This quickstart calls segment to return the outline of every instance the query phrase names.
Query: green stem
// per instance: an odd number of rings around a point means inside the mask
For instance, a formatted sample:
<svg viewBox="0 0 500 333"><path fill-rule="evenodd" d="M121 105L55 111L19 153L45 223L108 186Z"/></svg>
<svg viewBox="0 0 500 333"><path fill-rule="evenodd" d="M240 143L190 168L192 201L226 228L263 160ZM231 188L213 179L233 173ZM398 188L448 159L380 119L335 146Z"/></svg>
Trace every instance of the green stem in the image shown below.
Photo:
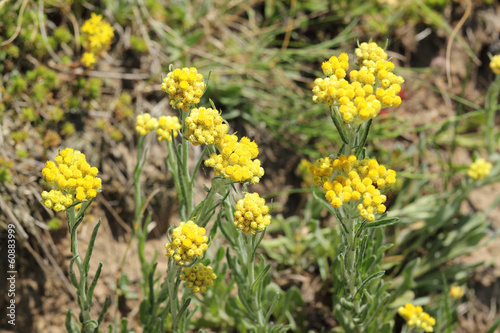
<svg viewBox="0 0 500 333"><path fill-rule="evenodd" d="M355 228L355 219L349 218L347 222L348 230L351 232L346 237L348 244L346 251L347 251L346 256L346 268L350 297L351 302L355 300L353 299L356 287L355 288L356 272L356 266L355 239L356 235Z"/></svg>
<svg viewBox="0 0 500 333"><path fill-rule="evenodd" d="M186 125L185 120L188 114L187 112L182 112L181 116L183 129L182 130L183 135L182 138L182 154L181 152L182 160L182 165L181 170L182 173L181 186L184 186L186 196L185 200L186 208L186 216L191 216L193 209L193 187L191 183L191 178L190 178L188 158L189 154L189 147L190 143L188 139L184 135L186 132Z"/></svg>
<svg viewBox="0 0 500 333"><path fill-rule="evenodd" d="M181 186L180 180L178 175L177 160L177 156L175 151L176 147L175 146L175 141L170 142L168 140L166 143L167 145L168 155L166 159L166 164L168 169L172 175L177 192L180 195L182 195ZM181 218L185 220L186 216L182 216L182 212L181 214Z"/></svg>
<svg viewBox="0 0 500 333"><path fill-rule="evenodd" d="M205 227L209 221L211 216L210 211L215 208L214 203L215 196L220 190L224 185L228 189L231 181L227 179L216 178L212 178L211 182L212 186L205 199L203 200L201 208L197 215L198 216L197 220L197 224L201 227Z"/></svg>
<svg viewBox="0 0 500 333"><path fill-rule="evenodd" d="M84 324L90 320L90 305L87 298L87 274L84 268L79 254L77 236L77 228L80 223L79 219L83 218L82 214L75 215L75 205L66 210L66 213L68 221L69 230L71 237L71 251L74 258L80 274L77 292L79 306L81 310L81 314L82 324ZM81 209L85 209L87 207L81 207Z"/></svg>
<svg viewBox="0 0 500 333"><path fill-rule="evenodd" d="M252 287L255 281L255 263L253 255L255 248L255 242L257 235L252 235L248 234L243 236L246 249L246 254L247 278L247 282L248 294L251 298L251 305L257 318L258 326L258 331L265 332L266 324L264 318L263 309L259 306L258 299L259 295L254 295L253 292Z"/></svg>
<svg viewBox="0 0 500 333"><path fill-rule="evenodd" d="M343 119L341 117L337 106L332 105L331 107L330 105L330 115L333 122L344 144L348 144L349 143L345 130Z"/></svg>
<svg viewBox="0 0 500 333"><path fill-rule="evenodd" d="M135 208L133 225L135 230L135 225L141 218L142 214L141 214L144 202L144 200L142 196L140 182L140 178L142 171L143 166L145 162L146 155L144 149L145 136L140 135L138 139L137 148L137 160L133 175L134 185L134 190L135 198L134 196L135 204Z"/></svg>
<svg viewBox="0 0 500 333"><path fill-rule="evenodd" d="M178 285L176 281L178 271L173 259L169 257L169 264L167 272L167 280L168 296L170 304L170 310L172 322L172 329L171 327L172 332L177 332L178 327L177 326L180 321L176 319L178 308L178 297L177 299L178 290L177 289Z"/></svg>

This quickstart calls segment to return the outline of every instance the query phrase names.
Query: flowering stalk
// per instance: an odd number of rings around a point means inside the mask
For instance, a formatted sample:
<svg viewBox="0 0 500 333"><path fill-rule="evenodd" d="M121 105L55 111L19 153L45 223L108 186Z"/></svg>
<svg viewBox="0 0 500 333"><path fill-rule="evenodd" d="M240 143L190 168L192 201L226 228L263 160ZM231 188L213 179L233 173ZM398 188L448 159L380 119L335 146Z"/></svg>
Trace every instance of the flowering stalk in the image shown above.
<svg viewBox="0 0 500 333"><path fill-rule="evenodd" d="M343 143L337 155L318 159L308 170L314 175L313 182L323 189L324 197L314 191L315 197L332 212L339 222L343 244L339 258L341 265L341 274L335 299L334 313L346 332L363 332L373 329L385 330L389 328L382 317L382 309L389 299L381 279L385 271L380 268L381 259L385 248L371 250L373 244L382 244L374 238L384 236L379 232L374 234L374 229L395 223L397 218L386 218L386 198L385 192L396 180L396 172L378 163L376 159L367 159L365 146L373 119L377 116L382 108L398 106L401 102L400 93L403 78L392 73L394 66L383 49L371 42L360 44L355 52L360 70L350 70L348 82L346 77L349 66L349 56L344 52L337 57L333 56L321 65L326 78L315 79L313 102L324 103L329 106L330 115Z"/></svg>
<svg viewBox="0 0 500 333"><path fill-rule="evenodd" d="M90 259L99 227L101 223L100 219L94 228L88 246L84 261L82 262L78 249L77 232L78 226L82 223L85 211L94 199L92 199L82 205L76 214L74 205L66 210L66 214L68 221L68 225L71 238L71 250L73 257L70 263L70 275L71 281L77 290L78 302L80 309L80 321L82 325L81 330L75 330L75 326L71 319L72 315L71 310L68 310L66 318L66 327L69 332L98 332L98 328L101 323L106 312L109 302L109 298L106 298L103 308L97 321L90 318L90 310L92 303L93 293L102 269L102 263L99 264L94 277L89 286L89 279ZM75 275L73 265L76 264L79 274L79 278Z"/></svg>
<svg viewBox="0 0 500 333"><path fill-rule="evenodd" d="M76 290L80 312L79 318L80 328L73 320L72 310L67 311L65 326L68 332L97 332L108 306L109 298L105 301L98 320L91 319L90 312L94 290L100 275L103 263L99 264L93 279L89 282L90 261L101 220L96 225L93 230L83 262L79 253L77 231L79 226L83 221L85 213L97 194L101 191L101 179L96 177L98 169L89 165L84 154L69 147L59 152L53 161L48 161L42 172L43 177L47 184L53 188L50 192L42 191L42 202L47 208L66 212L68 227L71 239L71 251L73 256L70 262L70 279ZM80 276L76 276L73 265L76 265Z"/></svg>
<svg viewBox="0 0 500 333"><path fill-rule="evenodd" d="M224 195L223 214L226 217L217 219L218 226L231 246L226 250L226 256L229 267L232 271L238 290L238 298L239 302L235 304L243 314L248 326L254 328L256 332L284 332L289 328L270 322L270 318L280 299L280 294L276 293L271 299L266 299L264 290L269 278L268 273L271 267L265 260L263 256L259 257L259 265L255 260L257 250L265 234L265 229L270 223L269 209L264 200L259 197L257 193L246 193L243 198L234 206L229 195Z"/></svg>
<svg viewBox="0 0 500 333"><path fill-rule="evenodd" d="M215 237L217 230L221 230L236 250L237 257L227 256L231 260L230 267L234 269L238 287L238 298L244 309L251 327L257 327L260 333L275 327L268 322L278 298L272 301L267 311L263 308L265 280L269 278L267 273L270 268L261 257L260 265L255 264L255 252L271 219L266 202L255 193L246 193L248 184L258 183L264 172L258 157L258 145L248 138L228 134L229 127L213 104L212 108L198 107L199 100L205 88L203 78L195 68L171 69L164 79L161 88L169 95L170 105L180 111L180 117L161 117L157 119L145 114L137 117L136 130L139 134L138 150L143 150L144 136L155 130L159 141L166 141L168 154L165 161L173 179L179 198L179 212L182 222L176 227L171 227L168 234L169 240L165 247L169 262L165 280L158 290L154 276L155 265L151 270L143 270L144 278L147 282L148 298L142 302L140 311L141 323L146 331L167 326L160 315L170 314L172 331L185 332L192 312L187 309L193 294L205 292L217 276L210 266L205 266L204 253L210 245L205 228L220 206L225 207L216 215L218 228L211 230L211 237ZM207 195L200 203L195 204L194 195L196 175L202 163L214 169L215 177L211 180L211 189L205 188ZM143 207L144 199L139 200L139 179L142 155L138 153L138 162L134 175L136 191L136 218L143 219L137 206ZM192 169L189 165L190 144L203 146L202 154ZM233 208L231 189L237 190L232 183L242 183L245 195ZM178 297L181 280L186 282L182 298ZM180 133L180 143L173 140ZM221 223L223 214L228 222ZM208 151L209 159L204 156Z"/></svg>

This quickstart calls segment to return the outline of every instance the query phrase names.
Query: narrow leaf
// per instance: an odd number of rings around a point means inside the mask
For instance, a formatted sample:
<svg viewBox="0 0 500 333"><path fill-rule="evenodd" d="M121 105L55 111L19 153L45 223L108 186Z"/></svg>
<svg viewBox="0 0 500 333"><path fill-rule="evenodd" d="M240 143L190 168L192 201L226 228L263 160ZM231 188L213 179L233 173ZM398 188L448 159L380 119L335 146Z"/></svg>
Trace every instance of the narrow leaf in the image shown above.
<svg viewBox="0 0 500 333"><path fill-rule="evenodd" d="M95 226L92 233L86 253L83 264L84 269L86 273L87 276L89 271L90 266L89 264L91 256L93 251L95 240L97 236L98 231L101 224L101 217L98 222Z"/></svg>
<svg viewBox="0 0 500 333"><path fill-rule="evenodd" d="M366 124L364 127L365 127L365 132L364 130L363 135L358 145L358 147L356 153L356 157L358 158L367 140L367 139L370 129L373 119L370 119Z"/></svg>
<svg viewBox="0 0 500 333"><path fill-rule="evenodd" d="M252 285L251 289L253 294L255 293L257 284L259 284L267 272L270 270L271 266L269 263L259 274L256 279Z"/></svg>
<svg viewBox="0 0 500 333"><path fill-rule="evenodd" d="M271 316L272 315L275 308L275 307L278 303L281 298L281 294L279 293L275 293L275 297L274 297L270 306L267 312L265 317L265 321L268 322Z"/></svg>
<svg viewBox="0 0 500 333"><path fill-rule="evenodd" d="M78 281L73 267L74 263L78 256L74 256L76 257L72 258L69 265L70 269L70 278L73 285L77 288L79 287Z"/></svg>
<svg viewBox="0 0 500 333"><path fill-rule="evenodd" d="M109 304L109 297L106 297L105 301L103 305L103 307L98 319L98 324L100 325L102 322L105 314L106 314Z"/></svg>
<svg viewBox="0 0 500 333"><path fill-rule="evenodd" d="M191 298L187 298L189 299L186 299L184 303L183 303L176 316L172 323L172 327L176 327L178 322L181 320L184 315L184 314L187 309L187 308L191 302Z"/></svg>
<svg viewBox="0 0 500 333"><path fill-rule="evenodd" d="M385 270L383 270L373 274L363 281L362 283L357 289L355 293L355 297L360 291L362 291L366 284L375 279L378 278L382 277L385 273Z"/></svg>
<svg viewBox="0 0 500 333"><path fill-rule="evenodd" d="M101 272L102 266L102 262L99 263L99 264L95 275L88 290L88 299L89 305L91 304L94 290Z"/></svg>

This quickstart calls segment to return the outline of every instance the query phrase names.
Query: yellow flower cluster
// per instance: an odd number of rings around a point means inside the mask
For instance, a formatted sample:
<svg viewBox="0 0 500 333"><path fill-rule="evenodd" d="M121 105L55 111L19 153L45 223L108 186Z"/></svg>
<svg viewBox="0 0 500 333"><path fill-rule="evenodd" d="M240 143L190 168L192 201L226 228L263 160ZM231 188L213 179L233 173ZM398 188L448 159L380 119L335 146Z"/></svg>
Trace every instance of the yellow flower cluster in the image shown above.
<svg viewBox="0 0 500 333"><path fill-rule="evenodd" d="M186 267L180 275L180 280L188 282L186 284L187 287L192 289L194 293L202 293L206 291L206 287L214 284L214 280L218 277L213 271L212 267L203 265L202 263L198 263L190 268Z"/></svg>
<svg viewBox="0 0 500 333"><path fill-rule="evenodd" d="M328 157L322 158L317 159L315 163L309 165L309 171L313 176L313 183L317 186L322 186L326 182L328 182L333 172L332 160Z"/></svg>
<svg viewBox="0 0 500 333"><path fill-rule="evenodd" d="M67 148L59 152L54 161L47 161L45 167L42 171L43 177L50 186L55 187L49 192L43 191L41 195L43 200L42 203L48 208L57 211L63 211L67 209L76 202L81 202L95 197L102 187L101 179L96 177L98 170L96 167L92 167L87 163L85 155L79 151Z"/></svg>
<svg viewBox="0 0 500 333"><path fill-rule="evenodd" d="M81 60L86 66L91 68L97 60L97 56L104 50L108 49L114 36L114 29L108 22L102 21L102 15L98 15L92 12L91 18L85 21L81 29L82 33L83 47L85 51L82 56Z"/></svg>
<svg viewBox="0 0 500 333"><path fill-rule="evenodd" d="M251 184L258 183L260 179L264 174L264 170L260 165L260 160L256 158L259 152L257 144L246 137L242 137L239 143L237 136L228 134L215 140L215 145L221 154L212 153L209 159L204 162L205 166L214 168L216 176L222 176L236 182L244 183L248 182Z"/></svg>
<svg viewBox="0 0 500 333"><path fill-rule="evenodd" d="M492 167L492 163L488 162L486 162L483 158L479 158L474 162L470 165L468 172L469 176L474 179L479 180L483 179L489 175Z"/></svg>
<svg viewBox="0 0 500 333"><path fill-rule="evenodd" d="M411 303L407 303L404 307L399 307L398 312L406 321L408 326L413 327L413 326L421 328L425 332L433 332L433 327L436 323L435 319L428 314L424 312L421 306L415 306Z"/></svg>
<svg viewBox="0 0 500 333"><path fill-rule="evenodd" d="M271 215L269 215L269 207L265 203L265 199L261 198L258 193L246 193L244 199L239 200L236 205L236 210L234 214L234 225L244 233L249 233L254 235L258 232L262 231L271 223Z"/></svg>
<svg viewBox="0 0 500 333"><path fill-rule="evenodd" d="M172 106L176 103L176 107L186 112L189 111L190 106L198 104L204 91L205 85L203 81L203 76L197 72L197 68L188 68L176 69L173 71L168 73L161 85L162 90L169 94L170 102Z"/></svg>
<svg viewBox="0 0 500 333"><path fill-rule="evenodd" d="M376 213L384 213L386 209L385 203L387 199L385 195L381 194L381 190L395 183L396 179L396 172L381 165L374 159L366 159L358 161L354 155L347 156L341 155L338 159L334 159L332 163L330 158L319 159L310 169L314 177L315 184L321 185L326 193L325 197L335 208L339 208L344 203L351 200L360 201L357 206L360 216L370 222L374 221ZM331 182L330 180L333 174L335 177Z"/></svg>
<svg viewBox="0 0 500 333"><path fill-rule="evenodd" d="M464 295L464 290L459 286L453 286L450 288L449 295L450 297L455 299L462 298Z"/></svg>
<svg viewBox="0 0 500 333"><path fill-rule="evenodd" d="M84 65L85 64L86 67L92 68L95 63L97 62L97 58L95 54L90 52L85 52L82 54L81 61Z"/></svg>
<svg viewBox="0 0 500 333"><path fill-rule="evenodd" d="M136 121L136 130L139 134L144 136L148 134L154 129L155 131L158 126L158 120L150 115L149 113L144 113L146 114L139 115L137 116Z"/></svg>
<svg viewBox="0 0 500 333"><path fill-rule="evenodd" d="M392 73L395 65L388 60L385 51L374 43L363 43L356 50L360 69L350 71L350 82L345 79L349 67L347 53L342 53L338 58L333 56L321 65L326 78L317 78L314 83L313 92L313 102L320 102L337 108L345 123L353 123L357 125L378 115L382 108L387 107L399 106L402 100L398 95L401 89L400 85L404 82L403 78Z"/></svg>
<svg viewBox="0 0 500 333"><path fill-rule="evenodd" d="M175 138L178 136L178 132L182 127L177 116L160 116L156 130L159 142L166 140L172 143L172 131Z"/></svg>
<svg viewBox="0 0 500 333"><path fill-rule="evenodd" d="M228 125L223 122L223 120L218 111L211 108L200 107L192 109L189 116L186 119L187 132L186 135L189 140L193 145L204 144L214 144L216 139L225 136L228 131Z"/></svg>
<svg viewBox="0 0 500 333"><path fill-rule="evenodd" d="M188 222L181 222L179 226L174 229L172 233L172 242L165 244L166 254L167 257L172 257L177 261L179 265L183 265L188 262L192 261L197 258L202 258L204 253L208 247L207 243L209 238L205 236L206 232L205 228L197 226L193 221L189 220Z"/></svg>
<svg viewBox="0 0 500 333"><path fill-rule="evenodd" d="M349 68L348 57L347 53L341 53L339 57L333 56L327 61L323 62L322 67L323 72L326 76L331 77L329 76L335 75L338 79L342 79L346 76L346 72Z"/></svg>
<svg viewBox="0 0 500 333"><path fill-rule="evenodd" d="M145 113L145 114L137 116L136 121L136 130L139 134L144 136L155 130L157 134L157 138L159 142L166 140L170 142L172 141L172 131L175 138L178 136L178 132L182 127L177 116L162 116L158 119L151 117L150 113Z"/></svg>
<svg viewBox="0 0 500 333"><path fill-rule="evenodd" d="M493 56L489 64L490 68L494 74L500 75L500 55L496 55L494 56Z"/></svg>
<svg viewBox="0 0 500 333"><path fill-rule="evenodd" d="M387 55L385 51L374 42L368 42L370 43L362 42L357 49L356 47L355 53L358 59L358 66L363 67L374 68L379 61L383 61L387 60Z"/></svg>

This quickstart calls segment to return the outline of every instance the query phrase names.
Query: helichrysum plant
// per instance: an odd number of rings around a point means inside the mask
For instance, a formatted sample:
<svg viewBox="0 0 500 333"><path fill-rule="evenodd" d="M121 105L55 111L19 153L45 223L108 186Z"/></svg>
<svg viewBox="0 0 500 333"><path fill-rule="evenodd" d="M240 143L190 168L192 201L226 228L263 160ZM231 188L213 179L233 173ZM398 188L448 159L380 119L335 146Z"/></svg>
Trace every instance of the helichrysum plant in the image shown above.
<svg viewBox="0 0 500 333"><path fill-rule="evenodd" d="M139 251L145 283L143 287L144 300L141 305L140 318L144 331L156 331L168 328L176 332L185 332L189 327L190 319L194 312L190 306L194 294L202 294L209 291L215 279L228 278L217 274L210 265L207 256L214 238L224 236L231 246L227 250L226 257L238 290L237 300L231 301L235 310L244 315L233 320L258 332L287 330L269 321L278 297L267 299L264 294L264 281L270 268L261 257L259 266L255 261L255 253L271 220L270 210L258 193L250 193L247 189L249 185L259 182L264 173L260 160L258 145L248 138L229 133L229 126L213 104L209 107L198 106L206 87L203 77L196 68L175 68L171 66L170 71L162 81L161 88L169 97L172 108L179 110L178 116L161 115L158 119L147 113L136 116L136 130L138 134L138 155L134 178L136 201L135 229L139 240ZM166 164L176 186L179 202L180 224L169 229L165 246L168 268L163 285L156 284L154 259L149 262L143 255L147 226L152 217L142 217L145 200L140 188L140 174L146 158L146 135L156 132L157 140L165 144L167 152ZM197 173L202 164L213 169L214 176L203 200L195 203L195 183ZM194 166L189 164L190 148L198 145L203 151ZM235 187L235 183L243 184L243 193Z"/></svg>
<svg viewBox="0 0 500 333"><path fill-rule="evenodd" d="M82 55L81 61L86 67L91 68L94 66L98 59L102 54L105 51L110 47L114 34L114 28L107 22L102 20L102 15L94 13L92 13L90 18L84 22L81 28L82 34L82 45L85 51Z"/></svg>
<svg viewBox="0 0 500 333"><path fill-rule="evenodd" d="M51 161L47 161L45 167L42 171L43 178L48 186L52 188L50 192L42 191L42 204L56 212L65 211L68 223L68 227L71 238L71 250L73 257L70 263L70 279L76 290L80 312L76 323L72 311L68 310L66 317L66 328L68 332L97 332L106 312L108 304L107 298L98 319L91 319L90 312L94 290L100 275L102 264L100 262L92 280L89 279L90 261L96 237L101 221L97 223L93 230L85 256L81 257L78 248L77 230L84 218L85 212L101 189L102 185L101 179L97 177L98 169L90 165L86 160L86 156L79 151L71 148L65 148ZM77 278L74 268L75 264L79 274Z"/></svg>
<svg viewBox="0 0 500 333"><path fill-rule="evenodd" d="M373 233L374 228L396 223L397 218L386 218L387 191L396 181L396 172L379 163L376 159L367 157L365 146L372 121L380 112L382 108L399 106L402 99L398 96L404 79L393 72L395 66L388 57L384 49L373 43L360 43L355 52L359 69L353 69L349 72L349 57L347 53L342 53L338 56L333 56L322 64L323 75L327 76L318 78L314 81L313 94L313 102L327 104L334 124L342 139L342 145L338 153L319 159L308 167L312 175L314 184L322 188L323 194L315 193L315 197L331 211L339 222L343 244L339 254L340 268L340 276L334 282L335 293L334 302L334 312L338 321L346 332L364 332L389 331L393 325L393 313L384 310L390 298L386 290L388 286L381 279L385 272L381 268L381 260L384 249L372 249L371 247L381 243L381 233Z"/></svg>

